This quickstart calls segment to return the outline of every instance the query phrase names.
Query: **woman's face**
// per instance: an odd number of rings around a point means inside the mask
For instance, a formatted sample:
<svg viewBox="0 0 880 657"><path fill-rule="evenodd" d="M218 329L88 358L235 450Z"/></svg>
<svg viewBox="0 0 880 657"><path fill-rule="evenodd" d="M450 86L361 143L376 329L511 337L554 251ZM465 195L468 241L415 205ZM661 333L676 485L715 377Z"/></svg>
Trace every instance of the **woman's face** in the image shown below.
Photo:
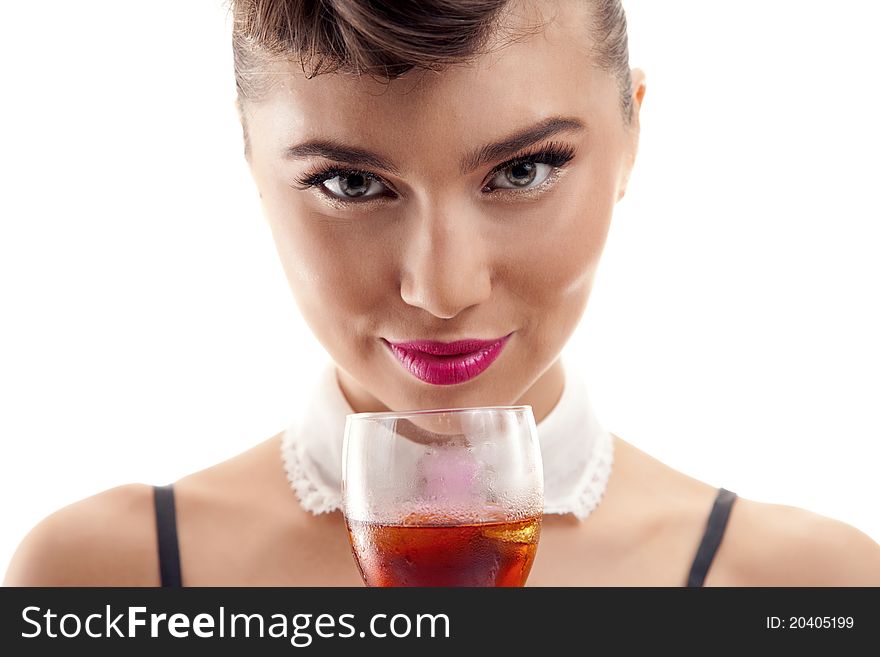
<svg viewBox="0 0 880 657"><path fill-rule="evenodd" d="M283 64L281 82L267 97L244 108L250 144L249 162L292 292L307 323L338 366L340 385L355 411L371 411L525 403L533 403L539 421L561 393L559 354L585 311L615 204L623 194L638 140L638 110L643 89L640 72L634 72L636 117L629 127L623 122L615 78L589 64L590 39L584 2L542 3L557 10L542 31L496 50L467 65L456 65L437 72L413 72L389 83L334 72L307 79L297 63ZM454 384L429 383L415 376L399 362L386 341L493 339L511 334L502 351L489 367L473 378ZM517 164L510 160L537 152L545 155ZM313 177L329 166L337 170Z"/></svg>

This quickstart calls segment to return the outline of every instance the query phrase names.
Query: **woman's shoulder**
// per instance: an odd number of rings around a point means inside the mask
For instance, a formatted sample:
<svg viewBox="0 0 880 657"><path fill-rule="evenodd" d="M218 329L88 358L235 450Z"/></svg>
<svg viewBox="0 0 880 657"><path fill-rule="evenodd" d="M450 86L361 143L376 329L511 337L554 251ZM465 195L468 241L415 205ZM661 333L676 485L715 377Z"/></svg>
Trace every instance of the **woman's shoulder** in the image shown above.
<svg viewBox="0 0 880 657"><path fill-rule="evenodd" d="M880 546L866 534L849 524L799 507L754 500L737 495L731 506L724 531L705 580L705 586L880 586ZM616 501L608 506L606 517L624 518L626 526L648 528L639 534L639 543L645 547L645 559L679 563L686 557L690 566L702 539L719 489L676 470L616 436L615 469L609 489Z"/></svg>
<svg viewBox="0 0 880 657"><path fill-rule="evenodd" d="M880 586L880 545L859 529L842 521L800 507L738 498L733 506L724 539L718 550L714 586Z"/></svg>
<svg viewBox="0 0 880 657"><path fill-rule="evenodd" d="M131 483L110 488L61 508L42 519L27 533L18 546L9 564L4 581L4 586L152 586L158 584L158 564L152 486L141 483Z"/></svg>
<svg viewBox="0 0 880 657"><path fill-rule="evenodd" d="M880 586L880 545L863 532L849 524L799 507L755 500L737 495L730 508L725 529L705 581L707 586ZM644 540L645 545L662 545L660 550L648 549L653 554L673 555L685 553L692 559L701 540L719 489L672 468L616 436L615 469L620 465L619 497L627 500L619 509L637 509L637 514L630 511L624 513L634 526L643 525L652 529L644 535L657 541Z"/></svg>
<svg viewBox="0 0 880 657"><path fill-rule="evenodd" d="M160 584L154 485L131 483L111 488L77 501L53 512L35 525L20 542L7 569L4 584L14 586L156 586ZM231 458L183 477L173 483L178 536L184 563L192 573L196 565L187 558L195 552L212 553L201 548L206 544L235 543L234 528L258 521L280 525L277 517L268 517L278 507L279 487L285 485L279 450L281 433ZM271 468L272 460L278 460L278 468Z"/></svg>

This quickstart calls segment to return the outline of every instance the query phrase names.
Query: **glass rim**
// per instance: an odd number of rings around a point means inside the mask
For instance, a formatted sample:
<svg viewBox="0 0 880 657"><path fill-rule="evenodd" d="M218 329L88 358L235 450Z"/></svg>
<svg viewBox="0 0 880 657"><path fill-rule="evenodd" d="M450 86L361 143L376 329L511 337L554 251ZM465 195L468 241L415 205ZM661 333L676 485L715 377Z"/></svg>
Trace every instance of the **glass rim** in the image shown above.
<svg viewBox="0 0 880 657"><path fill-rule="evenodd" d="M522 411L526 409L532 410L531 404L519 405L480 406L472 407L458 407L431 409L421 409L405 411L394 411L350 413L346 415L346 419L378 419L401 418L412 416L431 414L442 414L449 413L458 414L467 412L482 411Z"/></svg>

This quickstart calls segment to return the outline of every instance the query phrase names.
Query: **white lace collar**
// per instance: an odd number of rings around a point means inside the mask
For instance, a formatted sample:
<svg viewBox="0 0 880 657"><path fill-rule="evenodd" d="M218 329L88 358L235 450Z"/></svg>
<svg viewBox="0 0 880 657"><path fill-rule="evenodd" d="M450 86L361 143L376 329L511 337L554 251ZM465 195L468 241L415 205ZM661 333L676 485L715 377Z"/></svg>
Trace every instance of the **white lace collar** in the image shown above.
<svg viewBox="0 0 880 657"><path fill-rule="evenodd" d="M598 423L588 398L585 383L577 373L566 367L564 389L559 401L545 418L537 424L544 468L545 513L558 514L572 513L579 518L586 518L599 503L605 491L613 462L613 436ZM315 385L302 401L294 421L284 432L281 443L281 455L288 479L303 508L315 515L341 509L341 487L342 445L346 415L353 412L338 384L335 364L330 360L320 372Z"/></svg>

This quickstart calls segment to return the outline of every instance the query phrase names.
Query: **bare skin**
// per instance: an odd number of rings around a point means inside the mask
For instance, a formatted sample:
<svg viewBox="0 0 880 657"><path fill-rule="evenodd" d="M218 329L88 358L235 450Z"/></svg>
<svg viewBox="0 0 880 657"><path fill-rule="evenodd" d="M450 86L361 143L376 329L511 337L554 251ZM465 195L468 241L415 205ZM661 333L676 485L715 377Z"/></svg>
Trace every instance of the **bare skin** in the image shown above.
<svg viewBox="0 0 880 657"><path fill-rule="evenodd" d="M543 30L461 67L382 84L331 73L307 80L295 64L279 63L277 84L270 96L242 107L250 142L248 161L292 291L305 320L337 365L342 391L355 411L530 403L539 423L558 401L564 382L560 353L584 314L616 202L623 198L638 148L639 114L645 92L644 73L632 70L633 120L621 116L617 79L588 63L591 49L585 2L560 1L516 4L511 20L525 20L543 12ZM183 578L186 585L361 585L340 513L313 516L300 507L284 474L278 435L233 458L175 482ZM718 489L663 464L616 436L615 462L604 498L587 520L547 515L529 585L683 585ZM155 585L159 583L152 489L143 483L118 487L63 508L36 525L19 547L5 576L8 585ZM880 585L880 546L858 529L805 510L739 498L705 585ZM514 332L502 356L478 377L455 385L435 386L417 380L389 354L381 340L497 338ZM530 145L570 146L576 154L563 168L539 167L535 183L512 191L493 169L511 154L462 173L460 163L480 145L491 143L555 115L580 121ZM329 161L319 156L285 158L286 148L317 137L376 152L394 164L395 171L366 166L381 182L369 182L370 201L332 198L340 185L298 189L293 183Z"/></svg>
<svg viewBox="0 0 880 657"><path fill-rule="evenodd" d="M280 434L227 461L175 482L183 585L276 586L361 586L362 582L351 554L343 518L338 512L315 517L304 511L295 499L280 463ZM683 586L716 489L665 466L617 436L615 466L602 504L582 523L570 516L545 516L538 553L527 584L532 586ZM10 565L4 584L12 586L159 586L152 488L144 484L130 484L109 490L59 510L37 525L22 542ZM704 586L880 586L880 549L870 538L847 524L793 507L737 499L723 540Z"/></svg>

